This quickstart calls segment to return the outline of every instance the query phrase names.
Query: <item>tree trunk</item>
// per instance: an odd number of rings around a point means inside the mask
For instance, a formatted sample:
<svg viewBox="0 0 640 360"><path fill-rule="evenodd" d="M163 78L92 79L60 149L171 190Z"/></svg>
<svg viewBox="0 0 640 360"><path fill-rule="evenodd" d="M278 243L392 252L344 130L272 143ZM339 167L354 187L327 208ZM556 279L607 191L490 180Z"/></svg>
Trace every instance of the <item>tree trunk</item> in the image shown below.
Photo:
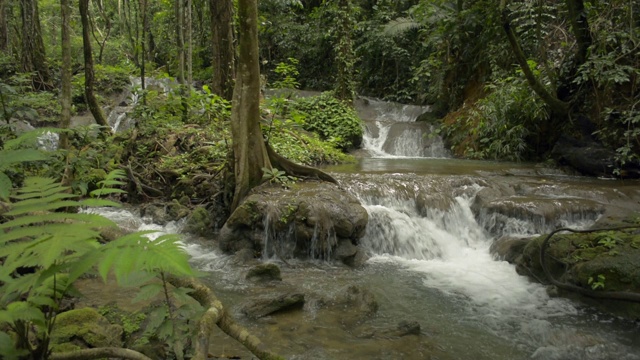
<svg viewBox="0 0 640 360"><path fill-rule="evenodd" d="M98 102L94 93L94 73L93 58L91 44L88 13L88 4L89 0L79 0L79 6L82 26L83 44L83 49L85 68L85 96L88 107L94 118L97 124L102 126L102 132L110 132L110 128L106 118Z"/></svg>
<svg viewBox="0 0 640 360"><path fill-rule="evenodd" d="M263 174L262 167L272 168L270 163L259 122L260 118L259 102L260 98L260 73L258 56L257 5L256 0L238 0L239 42L239 59L233 96L231 122L234 158L235 190L231 208L232 212L245 197L251 189L261 183Z"/></svg>
<svg viewBox="0 0 640 360"><path fill-rule="evenodd" d="M146 67L146 35L148 28L147 4L147 0L139 0L139 7L143 25L142 25L141 48L142 57L141 58L141 69L140 76L141 80L142 98L142 104L146 106L146 96L145 92L146 86L146 73L145 75Z"/></svg>
<svg viewBox="0 0 640 360"><path fill-rule="evenodd" d="M252 188L258 185L262 182L263 173L262 168L268 168L277 167L294 176L299 175L337 183L331 176L317 169L295 164L279 155L265 143L260 125L260 111L259 107L260 97L260 75L258 49L258 34L257 27L258 17L256 0L238 0L239 40L239 58L233 97L231 119L231 125L234 160L235 189L231 208L232 212L236 209Z"/></svg>
<svg viewBox="0 0 640 360"><path fill-rule="evenodd" d="M184 39L184 18L183 14L184 8L184 0L175 0L175 4L174 8L176 19L176 45L178 52L178 81L180 85L185 85L185 62Z"/></svg>
<svg viewBox="0 0 640 360"><path fill-rule="evenodd" d="M335 93L337 98L345 101L352 105L355 95L354 78L353 80L355 57L353 51L353 47L351 34L353 27L351 16L352 12L350 0L337 0L337 12L338 16L337 21L337 45L335 48L335 60L337 67L337 72L335 88Z"/></svg>
<svg viewBox="0 0 640 360"><path fill-rule="evenodd" d="M185 26L186 36L187 52L186 56L187 78L187 82L189 85L189 89L193 83L193 35L192 12L192 0L187 0L185 10Z"/></svg>
<svg viewBox="0 0 640 360"><path fill-rule="evenodd" d="M6 53L8 50L9 44L8 29L9 31L6 13L7 11L7 5L6 7L7 0L0 0L0 51Z"/></svg>
<svg viewBox="0 0 640 360"><path fill-rule="evenodd" d="M212 63L213 72L212 87L212 92L227 100L232 100L233 94L234 55L232 18L233 20L233 5L232 0L209 0L209 6L211 14L212 50L213 54Z"/></svg>
<svg viewBox="0 0 640 360"><path fill-rule="evenodd" d="M68 0L60 0L62 26L61 27L61 48L62 52L61 75L61 93L60 97L61 109L61 113L60 128L64 129L68 129L70 125L71 111L71 83L72 75L71 52L71 27L70 23L71 11L71 6ZM65 149L69 149L68 136L67 132L60 133L60 148Z"/></svg>
<svg viewBox="0 0 640 360"><path fill-rule="evenodd" d="M33 83L35 89L44 90L50 90L52 87L50 80L49 70L46 63L46 57L40 24L37 0L20 0L20 6L22 21L22 64L24 72L35 72Z"/></svg>

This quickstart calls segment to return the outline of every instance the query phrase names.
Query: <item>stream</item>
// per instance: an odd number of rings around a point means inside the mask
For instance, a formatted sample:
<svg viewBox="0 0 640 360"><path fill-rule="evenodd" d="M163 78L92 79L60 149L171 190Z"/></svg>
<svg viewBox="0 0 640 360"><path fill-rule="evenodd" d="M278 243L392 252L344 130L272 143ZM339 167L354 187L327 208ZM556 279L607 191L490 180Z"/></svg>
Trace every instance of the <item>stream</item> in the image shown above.
<svg viewBox="0 0 640 360"><path fill-rule="evenodd" d="M586 228L605 216L630 213L639 209L640 185L637 181L604 180L565 175L560 171L534 165L450 159L439 138L430 135L431 126L412 122L425 108L393 105L370 99L357 105L366 125L364 142L367 153L355 164L334 166L326 169L349 191L359 199L369 214L369 223L360 245L370 256L364 267L356 270L320 260L288 260L286 264L276 258L268 260L280 264L284 285L303 290L307 299L303 310L285 313L258 321L247 320L239 310L246 297L258 294L264 290L243 279L250 265L237 265L231 257L220 253L209 241L185 237L185 246L195 266L208 274L201 280L209 285L237 319L276 352L294 359L640 359L640 324L602 313L572 300L549 296L546 287L517 274L514 265L494 258L488 249L501 236L525 236L547 232L559 226ZM380 306L376 315L355 326L346 326L341 314L326 309L321 305L351 283L359 285L372 292ZM421 335L392 338L366 336L367 330L382 328L403 320L419 322ZM156 226L125 211L117 210L107 216L130 228L149 228L179 233L180 223L170 223L168 228ZM250 354L228 338L215 335L212 354L218 357L251 358ZM498 200L483 208L474 208L478 196L488 189L497 194ZM554 216L545 216L538 207L543 208Z"/></svg>

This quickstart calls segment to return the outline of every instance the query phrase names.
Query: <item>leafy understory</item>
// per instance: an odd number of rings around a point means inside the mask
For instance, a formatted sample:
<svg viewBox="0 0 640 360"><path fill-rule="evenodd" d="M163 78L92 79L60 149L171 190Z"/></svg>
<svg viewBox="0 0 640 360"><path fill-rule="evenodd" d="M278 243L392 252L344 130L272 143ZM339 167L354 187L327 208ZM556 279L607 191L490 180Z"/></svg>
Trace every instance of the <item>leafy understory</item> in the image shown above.
<svg viewBox="0 0 640 360"><path fill-rule="evenodd" d="M10 195L10 201L0 215L0 258L2 262L0 274L0 355L5 359L16 359L26 356L36 359L45 359L49 357L50 337L64 298L76 294L73 284L79 277L97 272L105 282L111 272L119 284L124 285L142 280L148 282L159 276L169 275L182 277L194 275L178 237L174 235L163 235L152 241L147 235L151 232L140 232L126 235L107 243L101 242L101 230L116 227L115 223L99 215L68 211L72 209L99 206L120 206L112 201L98 198L80 199L53 179L38 177L25 178L24 184ZM161 326L168 318L172 325L164 325L168 334L165 338L175 345L177 336L187 336L182 325L178 325L177 315L171 314L158 321ZM94 194L103 195L121 191L111 187L120 184L119 178L125 174L117 172L109 175ZM171 304L174 290L164 289L167 308ZM183 289L174 289L181 295L189 291ZM183 350L174 347L175 352Z"/></svg>

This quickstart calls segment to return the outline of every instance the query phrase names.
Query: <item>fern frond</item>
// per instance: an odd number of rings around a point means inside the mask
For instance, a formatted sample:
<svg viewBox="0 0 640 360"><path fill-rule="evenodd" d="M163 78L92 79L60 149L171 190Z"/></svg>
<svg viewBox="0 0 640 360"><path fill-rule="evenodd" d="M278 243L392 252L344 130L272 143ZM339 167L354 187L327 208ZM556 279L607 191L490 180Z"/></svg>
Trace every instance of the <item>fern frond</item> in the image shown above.
<svg viewBox="0 0 640 360"><path fill-rule="evenodd" d="M94 197L98 197L115 193L126 193L126 191L113 187L126 185L126 182L120 181L120 179L126 179L127 177L125 171L120 169L116 169L108 173L106 178L103 180L98 182L97 184L100 188L95 190L90 193L90 196Z"/></svg>
<svg viewBox="0 0 640 360"><path fill-rule="evenodd" d="M22 133L21 135L14 139L9 140L4 143L4 148L7 150L12 150L24 145L28 146L35 144L39 137L45 134L50 133L60 133L66 130L58 128L40 128ZM29 160L22 160L25 161L31 161Z"/></svg>
<svg viewBox="0 0 640 360"><path fill-rule="evenodd" d="M8 166L24 162L37 161L45 160L49 157L44 153L35 149L19 149L15 150L0 150L0 169L6 169Z"/></svg>
<svg viewBox="0 0 640 360"><path fill-rule="evenodd" d="M423 25L410 18L401 17L390 21L390 22L385 25L383 33L389 36L396 36L409 30L419 28Z"/></svg>

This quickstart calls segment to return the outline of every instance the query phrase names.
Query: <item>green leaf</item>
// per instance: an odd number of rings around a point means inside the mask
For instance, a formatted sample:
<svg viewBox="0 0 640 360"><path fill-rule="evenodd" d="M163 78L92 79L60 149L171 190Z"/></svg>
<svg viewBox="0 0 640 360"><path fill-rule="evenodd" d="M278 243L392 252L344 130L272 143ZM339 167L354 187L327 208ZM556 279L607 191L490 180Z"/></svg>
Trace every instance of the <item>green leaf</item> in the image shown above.
<svg viewBox="0 0 640 360"><path fill-rule="evenodd" d="M12 183L10 179L5 173L1 172L0 173L0 200L5 200L5 201L9 199L9 195L12 187Z"/></svg>
<svg viewBox="0 0 640 360"><path fill-rule="evenodd" d="M156 283L151 283L141 287L138 293L132 301L135 302L143 301L152 299L160 293L164 289L162 284Z"/></svg>
<svg viewBox="0 0 640 360"><path fill-rule="evenodd" d="M32 149L20 149L16 150L4 150L0 151L0 169L4 169L11 165L24 162L45 160L49 157L42 152L38 150ZM5 148L8 148L8 141L6 145L5 143Z"/></svg>

